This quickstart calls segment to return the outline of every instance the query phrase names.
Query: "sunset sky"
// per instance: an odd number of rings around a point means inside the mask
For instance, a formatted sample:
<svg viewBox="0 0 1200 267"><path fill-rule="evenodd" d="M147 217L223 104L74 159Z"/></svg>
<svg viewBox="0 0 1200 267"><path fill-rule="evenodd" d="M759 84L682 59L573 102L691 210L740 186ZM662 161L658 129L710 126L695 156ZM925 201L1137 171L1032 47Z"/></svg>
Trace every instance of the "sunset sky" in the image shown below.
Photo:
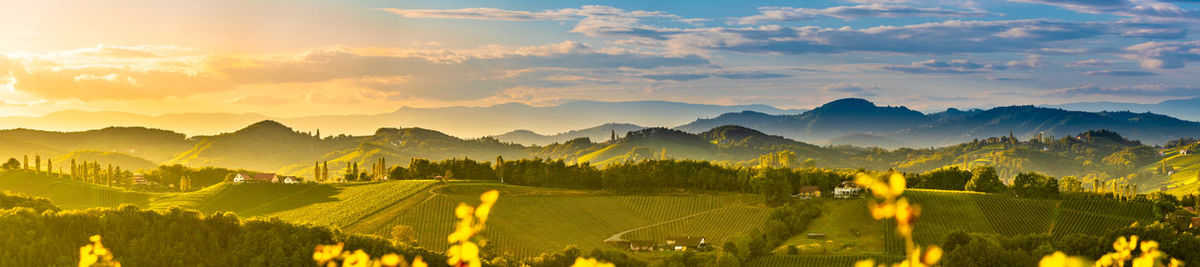
<svg viewBox="0 0 1200 267"><path fill-rule="evenodd" d="M311 115L390 112L400 107L484 106L512 102L544 106L578 99L607 101L660 100L715 104L767 104L783 108L807 108L841 97L863 97L881 104L904 105L920 110L1022 104L1052 104L1087 101L1151 102L1200 96L1200 1L1110 0L930 1L484 1L135 1L41 1L0 1L0 116L41 114L66 109L125 111L146 114L193 112L252 112L284 117Z"/></svg>

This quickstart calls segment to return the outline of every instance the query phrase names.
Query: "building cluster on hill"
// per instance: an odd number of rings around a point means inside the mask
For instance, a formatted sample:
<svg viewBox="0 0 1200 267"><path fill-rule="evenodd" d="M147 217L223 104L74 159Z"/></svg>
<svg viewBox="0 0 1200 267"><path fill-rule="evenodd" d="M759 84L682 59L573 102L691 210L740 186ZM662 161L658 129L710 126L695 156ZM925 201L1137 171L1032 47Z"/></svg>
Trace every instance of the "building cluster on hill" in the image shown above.
<svg viewBox="0 0 1200 267"><path fill-rule="evenodd" d="M695 250L704 251L712 250L705 237L699 236L667 236L661 243L645 240L619 241L616 245L627 245L631 251L652 251L656 250L679 251Z"/></svg>
<svg viewBox="0 0 1200 267"><path fill-rule="evenodd" d="M852 181L844 181L834 188L832 192L834 198L855 198L861 196L864 189ZM817 198L823 194L818 186L801 186L796 193L790 195L794 198L803 199Z"/></svg>
<svg viewBox="0 0 1200 267"><path fill-rule="evenodd" d="M233 183L274 183L295 184L303 182L302 178L295 176L284 176L273 173L258 173L253 175L245 173L237 173L233 179Z"/></svg>

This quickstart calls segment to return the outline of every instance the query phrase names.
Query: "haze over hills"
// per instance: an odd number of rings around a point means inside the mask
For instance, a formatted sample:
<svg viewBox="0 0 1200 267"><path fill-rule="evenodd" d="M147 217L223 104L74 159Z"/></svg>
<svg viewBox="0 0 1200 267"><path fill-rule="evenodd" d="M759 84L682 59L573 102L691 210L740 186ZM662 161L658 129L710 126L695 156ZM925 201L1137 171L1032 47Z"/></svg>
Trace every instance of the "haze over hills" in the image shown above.
<svg viewBox="0 0 1200 267"><path fill-rule="evenodd" d="M411 159L420 158L437 161L454 158L493 161L498 155L510 160L526 158L561 160L566 164L585 163L601 167L611 164L649 159L694 159L741 166L773 165L798 166L803 163L821 167L883 169L893 168L910 172L921 172L948 166L994 165L1006 176L1025 171L1036 171L1059 176L1065 175L1088 176L1110 179L1124 176L1155 164L1155 150L1127 137L1122 131L1135 135L1163 138L1181 133L1172 130L1196 130L1196 123L1153 114L1076 112L1028 106L966 112L935 121L936 116L917 117L907 111L898 115L911 121L931 121L922 127L902 130L885 137L853 133L847 140L906 140L948 142L952 140L968 140L938 148L883 150L849 146L819 146L744 126L724 125L696 133L660 127L628 131L614 141L585 136L543 146L526 146L505 142L492 137L466 139L423 128L380 128L373 135L318 138L274 121L262 121L230 133L184 138L183 134L157 129L116 127L80 132L53 132L21 129L0 131L0 148L12 147L2 157L40 156L55 159L60 165L71 159L112 163L129 170L151 168L157 164L179 164L195 167L214 166L312 177L314 162L326 162L333 173L342 173L348 164L359 164L359 170L367 170L380 158L386 159L388 164L406 166ZM803 121L833 125L826 118L855 118L870 127L872 116L835 114L847 111L834 105L808 114L782 117L788 122ZM1155 185L1179 187L1188 181L1165 176L1144 174L1138 179ZM1024 137L1016 134L1034 131L1047 132L1041 136ZM1107 129L1117 129L1113 131L1082 130L1076 133L1058 134L1075 129ZM828 126L845 131L877 129ZM878 129L895 129L895 125L879 123ZM876 110L906 111L898 107L883 107ZM1006 139L1010 128L1018 139ZM1094 162L1104 162L1104 168L1093 167ZM896 118L896 114L879 113L888 118Z"/></svg>
<svg viewBox="0 0 1200 267"><path fill-rule="evenodd" d="M1159 114L1163 114L1185 120L1194 121L1200 121L1200 96L1195 98L1168 100L1152 104L1146 104L1108 101L1104 102L1084 102L1070 103L1055 105L1045 105L1048 107L1059 108L1069 110L1087 111L1091 112L1112 111L1149 112Z"/></svg>
<svg viewBox="0 0 1200 267"><path fill-rule="evenodd" d="M334 134L367 135L382 127L411 126L439 129L455 136L479 137L523 129L543 133L554 133L594 126L605 123L616 122L644 125L669 126L683 124L696 118L746 110L775 114L797 113L803 111L782 109L766 105L734 105L728 106L659 101L604 102L597 101L574 101L558 105L541 107L512 103L484 107L400 108L394 112L374 114L327 115L300 117L276 117L253 113L183 113L152 116L123 112L66 110L35 117L0 117L0 125L13 128L24 128L63 131L79 131L115 126L138 126L173 130L190 135L213 135L265 120L277 121L306 132L324 129L326 135Z"/></svg>
<svg viewBox="0 0 1200 267"><path fill-rule="evenodd" d="M502 141L526 145L544 145L552 143L561 143L574 139L584 137L598 141L611 139L612 135L621 136L628 132L647 128L638 125L623 123L607 123L599 126L577 130L573 130L552 135L543 135L527 130L518 130L499 135L493 137Z"/></svg>
<svg viewBox="0 0 1200 267"><path fill-rule="evenodd" d="M752 112L727 113L710 119L701 119L675 128L695 133L721 125L738 125L810 143L825 144L846 144L864 146L874 145L891 148L903 146L912 147L946 146L982 138L1012 134L1023 139L1038 135L1064 136L1097 129L1110 129L1130 138L1153 144L1200 134L1200 123L1182 120L1152 113L1067 111L1062 109L1028 106L1008 106L983 110L975 109L966 111L955 109L929 114L924 114L902 107L881 107L862 99L841 99L797 115L774 115Z"/></svg>

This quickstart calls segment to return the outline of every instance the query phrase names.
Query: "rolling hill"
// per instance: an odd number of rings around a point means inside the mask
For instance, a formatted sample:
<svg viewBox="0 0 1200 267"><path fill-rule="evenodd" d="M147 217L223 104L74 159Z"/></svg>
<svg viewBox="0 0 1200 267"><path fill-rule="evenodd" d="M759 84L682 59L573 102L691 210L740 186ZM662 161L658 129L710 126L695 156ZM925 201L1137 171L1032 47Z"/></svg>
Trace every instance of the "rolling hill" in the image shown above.
<svg viewBox="0 0 1200 267"><path fill-rule="evenodd" d="M631 131L641 130L647 128L638 125L622 123L607 123L599 126L584 129L576 130L550 135L543 135L527 130L519 130L499 135L493 137L503 142L515 143L525 145L545 145L553 143L560 143L579 138L587 138L591 140L608 140L612 139L612 135L622 136Z"/></svg>

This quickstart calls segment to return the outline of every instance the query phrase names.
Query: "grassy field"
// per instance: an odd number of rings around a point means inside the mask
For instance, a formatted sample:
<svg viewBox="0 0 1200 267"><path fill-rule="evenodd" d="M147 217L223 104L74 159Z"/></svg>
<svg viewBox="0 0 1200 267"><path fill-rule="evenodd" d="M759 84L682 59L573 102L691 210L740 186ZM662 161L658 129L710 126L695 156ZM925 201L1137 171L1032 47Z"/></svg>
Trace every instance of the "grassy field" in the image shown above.
<svg viewBox="0 0 1200 267"><path fill-rule="evenodd" d="M784 253L786 246L797 246L803 254L827 254L842 255L884 251L884 239L880 238L885 234L885 222L874 220L869 211L866 199L848 199L846 200L830 200L821 202L823 214L811 223L804 234L796 236L784 242L783 246L776 249L776 253ZM820 233L826 235L826 239L811 239L807 237L807 233Z"/></svg>
<svg viewBox="0 0 1200 267"><path fill-rule="evenodd" d="M1193 144L1189 145L1165 150L1163 152L1165 156L1158 161L1147 165L1139 169L1140 174L1137 178L1130 181L1139 184L1139 189L1142 193L1157 191L1165 188L1166 192L1178 195L1187 194L1193 194L1200 191L1200 153L1196 153L1185 155L1180 155L1179 150L1187 148L1196 149L1200 144ZM1172 175L1160 174L1155 174L1155 171L1163 165L1165 160L1165 165L1174 167L1175 171Z"/></svg>
<svg viewBox="0 0 1200 267"><path fill-rule="evenodd" d="M642 228L624 235L624 239L657 240L669 235L704 235L712 244L720 244L730 235L762 224L770 209L760 205L761 200L758 196L739 194L639 195L611 195L588 191L565 190L491 184L452 184L437 190L405 211L384 215L391 216L391 221L372 229L353 229L386 236L394 225L408 225L417 230L416 236L420 245L437 250L446 248L445 236L452 231L454 222L453 207L461 202L477 204L479 193L493 189L501 190L501 197L492 212L483 236L488 239L494 252L500 255L529 256L558 251L569 245L577 245L584 249L607 247L603 240L623 231Z"/></svg>
<svg viewBox="0 0 1200 267"><path fill-rule="evenodd" d="M0 190L5 190L26 195L51 199L53 203L64 209L82 209L94 207L116 207L127 202L142 207L148 207L152 194L130 191L119 188L78 182L65 179L52 178L45 176L34 176L32 172L16 171L2 171L0 175Z"/></svg>

